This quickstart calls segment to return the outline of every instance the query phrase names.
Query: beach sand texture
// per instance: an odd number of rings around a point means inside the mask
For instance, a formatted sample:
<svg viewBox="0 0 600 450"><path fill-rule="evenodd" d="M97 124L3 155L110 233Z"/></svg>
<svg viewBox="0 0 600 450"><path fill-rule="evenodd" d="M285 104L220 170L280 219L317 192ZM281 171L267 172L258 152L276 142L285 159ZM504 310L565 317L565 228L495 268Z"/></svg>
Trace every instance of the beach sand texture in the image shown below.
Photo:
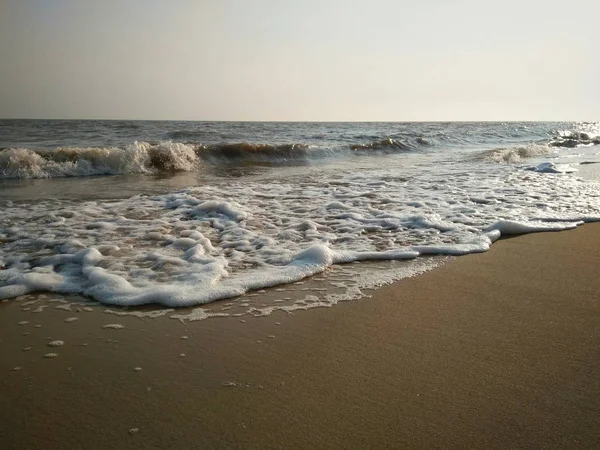
<svg viewBox="0 0 600 450"><path fill-rule="evenodd" d="M0 449L147 448L600 448L600 224L589 224L572 231L526 235L500 241L487 253L462 257L423 275L403 280L373 292L374 297L294 314L276 313L268 317L220 318L185 324L168 318L144 319L106 315L102 307L78 314L50 308L38 314L21 310L21 301L0 303L0 372Z"/></svg>

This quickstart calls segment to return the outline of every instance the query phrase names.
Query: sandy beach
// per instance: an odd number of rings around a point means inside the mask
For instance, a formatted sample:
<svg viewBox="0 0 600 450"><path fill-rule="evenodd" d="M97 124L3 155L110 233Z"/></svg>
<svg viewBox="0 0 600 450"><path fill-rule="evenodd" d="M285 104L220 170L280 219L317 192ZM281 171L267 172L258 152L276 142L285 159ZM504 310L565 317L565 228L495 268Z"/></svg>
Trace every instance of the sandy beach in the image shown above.
<svg viewBox="0 0 600 450"><path fill-rule="evenodd" d="M0 6L0 450L193 449L457 449L600 449L600 113L598 24L600 1L555 5L540 1L498 5L484 2L69 2L12 1Z"/></svg>
<svg viewBox="0 0 600 450"><path fill-rule="evenodd" d="M496 242L488 253L460 257L435 270L376 290L371 297L335 306L258 318L217 318L185 324L169 318L145 319L107 315L102 307L76 313L50 307L38 314L24 309L22 300L0 303L0 370L4 374L0 386L0 449L187 448L599 448L600 439L600 224L589 224L572 231L521 236ZM65 341L63 346L48 347L55 340ZM124 325L122 329L102 328L111 324Z"/></svg>

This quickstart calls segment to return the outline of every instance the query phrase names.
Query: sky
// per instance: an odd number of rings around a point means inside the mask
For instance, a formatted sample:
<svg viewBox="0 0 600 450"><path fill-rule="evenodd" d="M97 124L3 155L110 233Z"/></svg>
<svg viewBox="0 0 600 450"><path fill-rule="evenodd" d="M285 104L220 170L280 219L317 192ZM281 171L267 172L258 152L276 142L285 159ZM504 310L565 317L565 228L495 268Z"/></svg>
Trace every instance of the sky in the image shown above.
<svg viewBox="0 0 600 450"><path fill-rule="evenodd" d="M600 120L600 0L508 0L491 2L480 0L355 0L210 0L127 0L0 0L0 118L19 118L319 121L524 120Z"/></svg>

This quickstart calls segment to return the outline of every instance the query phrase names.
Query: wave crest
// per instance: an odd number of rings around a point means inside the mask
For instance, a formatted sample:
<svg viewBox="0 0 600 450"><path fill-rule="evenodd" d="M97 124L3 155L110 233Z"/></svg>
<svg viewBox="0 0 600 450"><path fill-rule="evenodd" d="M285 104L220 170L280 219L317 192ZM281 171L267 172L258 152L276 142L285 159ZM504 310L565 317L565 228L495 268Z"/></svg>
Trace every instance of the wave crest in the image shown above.
<svg viewBox="0 0 600 450"><path fill-rule="evenodd" d="M310 146L305 144L300 144L296 143L288 144L276 145L241 142L242 143L218 144L206 146L200 146L200 154L202 158L217 160L233 160L265 161L294 160L305 159L309 157Z"/></svg>
<svg viewBox="0 0 600 450"><path fill-rule="evenodd" d="M396 140L388 137L380 140L376 140L366 144L354 144L350 145L350 148L355 151L360 150L410 150L411 146L399 140Z"/></svg>

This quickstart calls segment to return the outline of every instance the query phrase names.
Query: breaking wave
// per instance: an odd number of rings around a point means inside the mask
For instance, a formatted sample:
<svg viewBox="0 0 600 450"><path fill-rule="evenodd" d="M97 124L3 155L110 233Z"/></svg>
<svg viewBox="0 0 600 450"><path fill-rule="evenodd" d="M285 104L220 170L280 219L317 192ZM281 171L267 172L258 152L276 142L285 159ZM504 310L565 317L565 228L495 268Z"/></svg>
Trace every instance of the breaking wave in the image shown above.
<svg viewBox="0 0 600 450"><path fill-rule="evenodd" d="M197 170L205 164L231 164L248 163L261 164L272 163L291 164L330 157L343 157L352 151L366 151L383 153L412 151L415 147L398 140L387 138L362 144L352 144L344 146L319 148L301 143L279 144L253 143L245 142L204 145L195 143L162 142L158 143L138 142L122 147L63 147L52 149L8 148L0 150L0 179L74 177L136 173L143 174ZM430 145L425 139L416 140L423 146Z"/></svg>
<svg viewBox="0 0 600 450"><path fill-rule="evenodd" d="M125 147L88 148L70 147L51 149L8 148L0 150L0 179L25 178L81 177L86 176L136 173L145 174L168 172L194 171L202 167L204 163L215 164L260 163L275 162L279 163L294 162L327 156L334 152L316 149L304 144L288 144L280 145L241 143L206 145L167 142L159 143L135 142Z"/></svg>
<svg viewBox="0 0 600 450"><path fill-rule="evenodd" d="M103 175L135 173L155 173L165 171L193 171L201 165L193 146L179 143L168 143L152 144L144 142L136 142L123 148L114 147L104 148L59 148L52 150L34 150L26 148L11 148L0 151L0 178L43 178Z"/></svg>
<svg viewBox="0 0 600 450"><path fill-rule="evenodd" d="M513 147L496 149L487 151L482 154L483 158L480 158L486 161L502 163L516 163L520 162L524 159L550 155L556 153L556 150L547 144L527 144L529 145L515 146Z"/></svg>

